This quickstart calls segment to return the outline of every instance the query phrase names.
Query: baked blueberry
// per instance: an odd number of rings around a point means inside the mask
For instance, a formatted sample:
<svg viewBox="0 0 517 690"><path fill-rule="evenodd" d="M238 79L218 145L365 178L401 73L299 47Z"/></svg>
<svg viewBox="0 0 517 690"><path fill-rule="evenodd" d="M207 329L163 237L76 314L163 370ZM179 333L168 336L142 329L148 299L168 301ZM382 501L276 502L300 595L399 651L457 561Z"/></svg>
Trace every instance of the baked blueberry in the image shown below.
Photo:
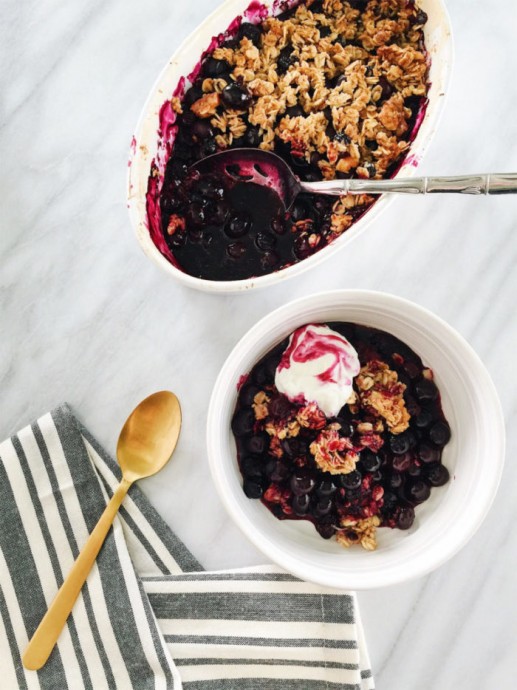
<svg viewBox="0 0 517 690"><path fill-rule="evenodd" d="M266 232L258 232L255 241L258 247L265 251L270 249L275 246L277 241L273 234Z"/></svg>
<svg viewBox="0 0 517 690"><path fill-rule="evenodd" d="M300 454L300 446L298 438L286 438L281 441L281 446L283 451L288 458L293 458Z"/></svg>
<svg viewBox="0 0 517 690"><path fill-rule="evenodd" d="M269 443L269 439L268 434L262 433L260 434L255 434L250 437L247 442L247 447L249 452L257 455L261 455L265 452L268 447Z"/></svg>
<svg viewBox="0 0 517 690"><path fill-rule="evenodd" d="M418 449L418 456L420 460L424 463L434 463L439 461L441 456L440 450L431 444L424 442L420 442Z"/></svg>
<svg viewBox="0 0 517 690"><path fill-rule="evenodd" d="M229 256L234 259L241 259L246 253L246 246L243 242L235 241L236 242L229 243L226 250Z"/></svg>
<svg viewBox="0 0 517 690"><path fill-rule="evenodd" d="M281 49L277 61L277 74L281 75L286 73L292 63L292 57L293 49L291 45L289 45Z"/></svg>
<svg viewBox="0 0 517 690"><path fill-rule="evenodd" d="M205 139L209 137L212 138L214 135L214 130L209 121L205 120L195 120L192 126L191 125L191 130L193 137L196 141ZM204 179L200 180L198 186L207 186L216 183L208 177Z"/></svg>
<svg viewBox="0 0 517 690"><path fill-rule="evenodd" d="M397 472L406 472L412 464L413 460L413 456L410 452L406 452L400 455L394 455L392 461L392 465L393 469Z"/></svg>
<svg viewBox="0 0 517 690"><path fill-rule="evenodd" d="M277 461L274 466L273 470L270 474L271 481L276 482L283 482L289 478L291 469L281 461Z"/></svg>
<svg viewBox="0 0 517 690"><path fill-rule="evenodd" d="M381 510L383 514L391 515L395 509L398 503L398 499L396 494L391 491L385 491L383 497L383 504Z"/></svg>
<svg viewBox="0 0 517 690"><path fill-rule="evenodd" d="M232 431L238 437L246 435L252 431L255 423L255 418L252 410L248 409L240 409L234 416L232 420Z"/></svg>
<svg viewBox="0 0 517 690"><path fill-rule="evenodd" d="M353 490L361 487L362 477L359 471L355 470L349 473L341 475L341 485L347 490Z"/></svg>
<svg viewBox="0 0 517 690"><path fill-rule="evenodd" d="M405 488L407 499L411 502L415 504L421 503L429 498L431 489L428 484L424 481L420 479L416 479L408 483Z"/></svg>
<svg viewBox="0 0 517 690"><path fill-rule="evenodd" d="M276 252L268 250L264 252L260 258L260 265L262 270L266 272L270 272L274 267L278 265L280 258Z"/></svg>
<svg viewBox="0 0 517 690"><path fill-rule="evenodd" d="M267 371L264 365L260 365L255 367L253 371L253 379L256 384L261 387L265 384L268 379Z"/></svg>
<svg viewBox="0 0 517 690"><path fill-rule="evenodd" d="M240 400L244 406L250 407L254 403L254 399L256 395L260 392L260 388L252 384L246 384L241 390L239 394Z"/></svg>
<svg viewBox="0 0 517 690"><path fill-rule="evenodd" d="M367 450L362 453L361 460L361 464L362 468L365 472L369 472L374 473L379 469L381 465L381 461L380 457L371 451Z"/></svg>
<svg viewBox="0 0 517 690"><path fill-rule="evenodd" d="M422 473L422 467L418 461L419 460L414 460L411 464L407 471L407 474L411 477L419 477Z"/></svg>
<svg viewBox="0 0 517 690"><path fill-rule="evenodd" d="M263 493L263 489L261 484L255 481L251 480L245 479L243 483L243 488L245 495L249 498L254 499L258 499L262 497Z"/></svg>
<svg viewBox="0 0 517 690"><path fill-rule="evenodd" d="M431 441L439 447L445 446L449 441L451 437L451 433L449 425L444 421L438 421L430 428L429 433L429 437Z"/></svg>
<svg viewBox="0 0 517 690"><path fill-rule="evenodd" d="M227 235L231 238L239 238L247 234L251 226L251 222L249 217L244 213L239 213L232 216L229 221L225 226L225 231Z"/></svg>
<svg viewBox="0 0 517 690"><path fill-rule="evenodd" d="M393 94L395 90L394 88L385 76L381 76L379 79L379 84L381 87L381 100L386 100L390 98Z"/></svg>
<svg viewBox="0 0 517 690"><path fill-rule="evenodd" d="M335 534L336 530L333 524L330 522L317 521L316 525L316 529L322 538L326 539L330 539Z"/></svg>
<svg viewBox="0 0 517 690"><path fill-rule="evenodd" d="M428 410L424 409L416 416L415 421L416 426L420 429L425 429L429 427L433 420L433 414Z"/></svg>
<svg viewBox="0 0 517 690"><path fill-rule="evenodd" d="M315 481L312 477L308 476L301 476L294 474L296 475L292 475L290 482L290 487L295 495L302 495L310 493L314 489L315 485Z"/></svg>
<svg viewBox="0 0 517 690"><path fill-rule="evenodd" d="M450 476L449 472L445 466L439 463L434 463L427 466L426 476L428 481L431 486L436 487L441 487L449 481Z"/></svg>
<svg viewBox="0 0 517 690"><path fill-rule="evenodd" d="M403 484L404 480L402 474L399 472L394 472L390 474L388 481L388 486L392 489L396 490L400 488Z"/></svg>
<svg viewBox="0 0 517 690"><path fill-rule="evenodd" d="M424 378L416 382L414 389L417 397L419 401L423 402L427 402L436 400L438 396L438 390L434 381Z"/></svg>
<svg viewBox="0 0 517 690"><path fill-rule="evenodd" d="M341 427L339 431L340 435L348 438L352 437L355 431L355 426L348 421L343 420L339 417L335 419L340 425Z"/></svg>
<svg viewBox="0 0 517 690"><path fill-rule="evenodd" d="M310 497L306 494L299 494L294 496L292 503L293 511L298 515L304 515L308 512L310 505Z"/></svg>
<svg viewBox="0 0 517 690"><path fill-rule="evenodd" d="M190 227L199 228L203 227L206 223L207 219L207 215L206 210L200 203L194 203L189 206L186 214L187 224Z"/></svg>
<svg viewBox="0 0 517 690"><path fill-rule="evenodd" d="M271 220L270 226L274 233L278 235L284 235L287 230L287 226L285 222L285 218L281 217L276 217Z"/></svg>
<svg viewBox="0 0 517 690"><path fill-rule="evenodd" d="M397 519L397 527L402 530L406 530L410 528L414 523L415 515L414 509L410 506L406 506L401 508Z"/></svg>
<svg viewBox="0 0 517 690"><path fill-rule="evenodd" d="M288 399L282 394L278 394L272 397L268 405L268 410L271 416L275 419L285 419L289 415L292 410L292 406Z"/></svg>
<svg viewBox="0 0 517 690"><path fill-rule="evenodd" d="M228 108L240 110L247 108L251 101L252 97L248 90L244 87L234 82L227 85L221 92L221 99L224 105Z"/></svg>
<svg viewBox="0 0 517 690"><path fill-rule="evenodd" d="M185 94L184 98L184 102L187 106L191 106L194 102L200 99L203 95L203 91L200 85L195 84Z"/></svg>
<svg viewBox="0 0 517 690"><path fill-rule="evenodd" d="M253 43L258 46L259 45L262 32L261 28L258 26L249 22L243 22L240 26L237 35L238 39L240 40L245 37L249 39Z"/></svg>
<svg viewBox="0 0 517 690"><path fill-rule="evenodd" d="M249 456L243 458L241 462L241 468L243 475L247 478L257 480L261 479L264 473L264 466L262 462L256 458Z"/></svg>
<svg viewBox="0 0 517 690"><path fill-rule="evenodd" d="M217 59L212 57L208 57L203 64L202 69L204 74L209 77L218 77L223 74L228 73L231 69L229 64L225 60Z"/></svg>
<svg viewBox="0 0 517 690"><path fill-rule="evenodd" d="M329 497L333 495L337 489L337 487L333 480L329 479L324 479L316 486L316 492L319 496L324 497Z"/></svg>
<svg viewBox="0 0 517 690"><path fill-rule="evenodd" d="M390 436L389 441L390 447L393 453L397 455L402 455L408 452L411 446L411 439L407 433L401 433L399 434Z"/></svg>

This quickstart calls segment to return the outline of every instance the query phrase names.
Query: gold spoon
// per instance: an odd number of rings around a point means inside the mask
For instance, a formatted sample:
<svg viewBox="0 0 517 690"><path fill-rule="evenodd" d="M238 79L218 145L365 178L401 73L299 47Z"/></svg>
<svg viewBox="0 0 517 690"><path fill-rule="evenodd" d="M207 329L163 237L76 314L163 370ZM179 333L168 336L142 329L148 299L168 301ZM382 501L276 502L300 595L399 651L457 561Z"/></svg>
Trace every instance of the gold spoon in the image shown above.
<svg viewBox="0 0 517 690"><path fill-rule="evenodd" d="M138 405L127 419L121 431L117 446L117 456L122 472L122 479L119 485L75 562L67 578L63 583L29 643L22 659L24 667L31 670L38 670L45 664L53 649L104 541L120 506L130 486L137 480L151 476L161 470L171 457L178 440L181 424L181 409L178 399L172 392L162 391L150 395Z"/></svg>

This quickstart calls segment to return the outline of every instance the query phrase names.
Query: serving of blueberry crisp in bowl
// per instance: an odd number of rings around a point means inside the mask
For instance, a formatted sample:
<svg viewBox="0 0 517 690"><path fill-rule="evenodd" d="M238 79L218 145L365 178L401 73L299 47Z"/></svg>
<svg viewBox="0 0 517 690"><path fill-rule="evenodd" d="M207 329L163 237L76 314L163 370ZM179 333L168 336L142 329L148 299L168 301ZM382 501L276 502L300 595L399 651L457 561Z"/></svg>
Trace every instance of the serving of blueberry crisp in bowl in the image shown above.
<svg viewBox="0 0 517 690"><path fill-rule="evenodd" d="M256 364L240 388L232 424L237 446L244 493L250 498L259 498L278 519L310 519L322 538L334 538L345 547L357 544L370 551L376 549L376 531L380 526L408 530L415 520L415 507L427 500L433 488L442 486L449 481L449 471L441 462L442 450L450 440L451 432L441 408L439 391L433 379L433 373L409 347L388 333L350 323L307 324L297 329Z"/></svg>
<svg viewBox="0 0 517 690"><path fill-rule="evenodd" d="M277 564L300 577L328 586L363 590L393 584L428 573L456 553L478 529L492 502L500 480L504 457L504 425L495 389L483 364L465 340L437 316L412 302L381 292L346 290L312 295L287 304L261 319L236 345L219 373L210 401L207 426L208 459L215 486L230 516L253 544Z"/></svg>
<svg viewBox="0 0 517 690"><path fill-rule="evenodd" d="M194 287L217 290L236 289L264 285L299 271L301 265L317 261L368 219L382 202L364 194L336 199L303 193L287 211L271 189L242 179L232 182L219 174L200 173L191 166L215 153L236 148L268 150L282 157L302 181L342 178L383 179L403 170L410 175L434 129L450 67L450 36L448 18L440 2L404 0L306 0L302 2L245 3L228 0L180 50L164 73L145 110L133 141L129 173L129 205L143 249L177 278Z"/></svg>

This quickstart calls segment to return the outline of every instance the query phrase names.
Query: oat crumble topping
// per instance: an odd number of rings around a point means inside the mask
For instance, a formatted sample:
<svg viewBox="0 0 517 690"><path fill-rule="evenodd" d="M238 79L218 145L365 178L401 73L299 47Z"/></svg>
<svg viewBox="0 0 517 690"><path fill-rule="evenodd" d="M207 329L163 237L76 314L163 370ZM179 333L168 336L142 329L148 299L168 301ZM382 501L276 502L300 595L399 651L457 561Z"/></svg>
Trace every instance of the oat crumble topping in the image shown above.
<svg viewBox="0 0 517 690"><path fill-rule="evenodd" d="M410 144L401 138L408 130L411 111L403 101L413 96L425 96L427 87L427 61L423 43L422 27L426 16L405 0L369 0L363 13L348 2L326 0L321 4L310 2L300 4L294 13L285 19L270 17L263 22L264 33L258 46L245 36L235 47L220 47L214 51L213 58L226 61L231 68L231 77L244 85L255 98L248 108L241 110L251 124L260 127L260 148L271 151L278 140L290 144L291 152L310 163L316 160L324 179L332 179L339 173L355 173L360 177L381 178ZM229 147L241 134L240 129L228 127L227 118L218 114L210 121L221 133L219 141ZM217 93L224 87L220 80L204 79L203 91ZM345 220L335 230L342 233ZM343 208L339 206L335 213L343 215ZM195 112L198 108L198 101L191 106Z"/></svg>
<svg viewBox="0 0 517 690"><path fill-rule="evenodd" d="M254 398L254 402L252 406L256 420L262 420L268 416L268 410L267 403L269 402L269 398L264 391L260 391L260 392L256 394Z"/></svg>
<svg viewBox="0 0 517 690"><path fill-rule="evenodd" d="M373 414L378 415L384 419L392 434L400 434L409 427L410 416L407 410L403 396L406 386L399 382L397 372L391 369L383 362L375 360L367 363L361 370L356 379L356 384L359 390L359 397L362 405L371 410Z"/></svg>
<svg viewBox="0 0 517 690"><path fill-rule="evenodd" d="M359 457L350 439L343 437L338 434L339 425L337 425L338 429L327 429L322 431L314 442L310 445L310 451L313 455L316 463L322 471L328 472L332 474L344 474L352 472L355 468Z"/></svg>
<svg viewBox="0 0 517 690"><path fill-rule="evenodd" d="M345 529L337 531L336 536L338 543L347 548L353 545L360 544L365 550L374 551L377 547L376 532L381 523L380 519L376 516L372 516L364 519L357 520L353 520L349 518L342 520L340 526Z"/></svg>

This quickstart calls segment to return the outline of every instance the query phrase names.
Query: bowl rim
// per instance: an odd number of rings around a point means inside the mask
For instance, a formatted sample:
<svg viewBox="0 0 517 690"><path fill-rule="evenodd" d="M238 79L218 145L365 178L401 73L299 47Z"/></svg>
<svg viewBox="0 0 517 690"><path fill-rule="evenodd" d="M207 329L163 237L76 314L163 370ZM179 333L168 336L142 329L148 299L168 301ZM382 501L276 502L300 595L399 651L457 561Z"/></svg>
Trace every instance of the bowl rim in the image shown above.
<svg viewBox="0 0 517 690"><path fill-rule="evenodd" d="M151 239L147 224L147 208L138 191L139 169L147 164L141 153L137 144L142 135L151 106L157 94L164 91L160 88L171 70L175 69L177 58L188 46L195 34L204 32L209 36L217 35L221 30L217 25L225 9L232 6L239 7L243 4L242 0L225 0L213 11L182 41L156 79L146 99L137 122L131 144L126 177L126 201L131 222L138 242L145 255L172 277L186 286L203 291L218 293L239 293L267 287L298 276L321 263L359 236L395 199L394 195L381 195L371 208L344 233L327 246L308 257L286 267L265 275L239 280L214 281L195 277L183 271L170 262L160 251ZM450 16L444 0L426 0L436 6L445 32L439 49L442 59L442 87L434 100L429 102L417 135L420 139L418 149L411 145L394 177L413 177L433 138L443 114L446 97L449 91L454 60L454 44ZM146 169L146 181L150 173L148 165ZM242 13L243 9L236 9L236 14ZM178 81L182 75L177 74Z"/></svg>
<svg viewBox="0 0 517 690"><path fill-rule="evenodd" d="M501 479L504 466L506 442L504 416L496 388L483 362L468 342L447 322L426 308L414 302L387 292L357 289L318 292L289 302L267 314L243 335L227 357L216 380L209 403L206 432L207 449L210 471L218 494L228 514L243 533L258 549L274 562L302 579L340 589L373 589L397 584L427 575L458 553L476 533L493 504ZM311 566L295 557L285 553L258 528L251 521L245 510L239 507L233 497L233 490L226 482L223 469L227 463L221 441L224 433L219 422L224 404L226 393L235 380L234 361L253 351L266 333L285 318L290 317L314 303L323 310L341 300L344 306L362 303L366 306L366 300L374 301L378 309L395 307L412 311L413 316L433 322L444 330L446 339L456 345L475 368L476 375L482 375L483 399L491 415L490 425L494 432L491 444L491 462L494 468L488 483L484 483L482 489L482 500L475 505L459 532L460 537L445 544L442 552L430 563L417 564L401 573L391 571L389 575L378 572L373 575L346 575L347 581L343 586L343 573L337 573Z"/></svg>

